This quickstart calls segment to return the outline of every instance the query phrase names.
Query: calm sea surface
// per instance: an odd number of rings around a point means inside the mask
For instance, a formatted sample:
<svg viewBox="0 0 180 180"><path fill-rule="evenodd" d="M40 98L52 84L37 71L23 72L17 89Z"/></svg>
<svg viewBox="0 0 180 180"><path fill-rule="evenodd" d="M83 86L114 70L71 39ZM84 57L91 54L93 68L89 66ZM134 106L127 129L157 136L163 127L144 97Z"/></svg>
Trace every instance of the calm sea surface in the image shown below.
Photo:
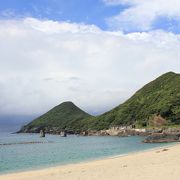
<svg viewBox="0 0 180 180"><path fill-rule="evenodd" d="M98 159L111 156L127 154L133 152L145 150L162 146L163 146L168 144L146 144L142 143L143 137L122 137L124 138L116 137L93 137L69 136L65 138L55 135L48 135L44 138L40 138L38 134L20 134L0 133L0 173L14 172L19 171L53 166L81 162L89 160ZM44 142L37 144L20 144L26 142ZM1 145L5 143L7 145ZM18 142L19 144L14 144Z"/></svg>

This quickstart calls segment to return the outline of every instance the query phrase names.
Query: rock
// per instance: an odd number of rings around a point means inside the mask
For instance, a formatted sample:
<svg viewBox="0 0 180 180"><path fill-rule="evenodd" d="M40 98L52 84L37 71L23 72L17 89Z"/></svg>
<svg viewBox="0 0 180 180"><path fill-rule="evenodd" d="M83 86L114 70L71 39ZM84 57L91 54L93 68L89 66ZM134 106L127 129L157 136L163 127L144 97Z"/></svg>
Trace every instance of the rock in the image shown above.
<svg viewBox="0 0 180 180"><path fill-rule="evenodd" d="M67 137L66 131L61 131L60 136L63 137Z"/></svg>
<svg viewBox="0 0 180 180"><path fill-rule="evenodd" d="M40 137L45 137L45 131L44 130L40 130Z"/></svg>
<svg viewBox="0 0 180 180"><path fill-rule="evenodd" d="M83 136L87 136L88 134L88 132L86 131L84 131L80 134Z"/></svg>
<svg viewBox="0 0 180 180"><path fill-rule="evenodd" d="M180 129L176 128L167 128L163 130L163 133L172 134L173 133L174 134L178 134L179 133L180 135Z"/></svg>
<svg viewBox="0 0 180 180"><path fill-rule="evenodd" d="M172 134L174 133L169 134L165 133L153 133L153 134L148 136L143 142L148 143L155 143L170 142L180 142L180 133L176 133Z"/></svg>
<svg viewBox="0 0 180 180"><path fill-rule="evenodd" d="M150 128L145 131L150 134L147 135L153 134L151 133L162 133L163 131L163 129L161 128L153 127L155 128Z"/></svg>

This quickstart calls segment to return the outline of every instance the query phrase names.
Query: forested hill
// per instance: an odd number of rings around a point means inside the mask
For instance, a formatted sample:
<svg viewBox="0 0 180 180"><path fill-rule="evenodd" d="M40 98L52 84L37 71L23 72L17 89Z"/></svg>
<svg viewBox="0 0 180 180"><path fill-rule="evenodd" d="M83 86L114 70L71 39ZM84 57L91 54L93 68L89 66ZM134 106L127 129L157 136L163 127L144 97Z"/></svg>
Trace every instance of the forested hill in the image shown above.
<svg viewBox="0 0 180 180"><path fill-rule="evenodd" d="M56 129L59 131L67 129L68 130L72 130L77 129L79 125L78 124L79 121L85 118L91 117L90 115L79 108L73 103L71 102L65 102L53 108L49 111L31 122L22 128L19 132L39 132L41 128L42 129L47 129L51 130Z"/></svg>
<svg viewBox="0 0 180 180"><path fill-rule="evenodd" d="M162 117L166 120L168 124L180 124L180 75L173 72L169 72L164 74L153 81L149 83L139 90L130 98L127 101L108 112L107 112L102 115L93 118L89 118L87 122L83 120L84 129L105 129L110 126L123 125L128 125L135 124L141 126L148 126L150 122L154 117L158 115Z"/></svg>
<svg viewBox="0 0 180 180"><path fill-rule="evenodd" d="M130 98L127 101L113 109L99 116L93 117L83 111L76 106L71 102L66 102L59 105L40 117L36 119L21 129L20 132L34 132L34 129L38 129L45 127L57 127L60 129L65 129L71 131L78 132L88 130L98 130L107 129L111 126L130 125L134 124L140 126L149 126L153 119L157 119L157 117L168 125L176 124L180 124L180 75L173 72L169 72L164 74L153 81L149 83L139 90Z"/></svg>

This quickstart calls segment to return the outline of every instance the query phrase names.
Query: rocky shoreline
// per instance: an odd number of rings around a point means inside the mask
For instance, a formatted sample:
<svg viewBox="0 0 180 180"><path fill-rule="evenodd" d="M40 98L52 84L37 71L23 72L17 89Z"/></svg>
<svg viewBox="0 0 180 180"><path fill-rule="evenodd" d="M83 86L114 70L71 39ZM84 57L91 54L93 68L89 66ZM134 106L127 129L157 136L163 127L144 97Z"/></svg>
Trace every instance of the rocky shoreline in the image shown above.
<svg viewBox="0 0 180 180"><path fill-rule="evenodd" d="M133 136L145 136L145 140L142 142L147 143L156 143L175 142L180 142L180 129L170 128L155 128L143 129L129 128L124 127L120 128L113 128L106 130L96 131L92 131L81 134L84 135L90 135L105 136L118 136L122 137Z"/></svg>
<svg viewBox="0 0 180 180"><path fill-rule="evenodd" d="M77 132L66 130L66 133L69 134L73 134L83 136L117 136L121 137L136 136L144 136L145 138L144 143L153 143L172 142L180 142L180 128L169 128L171 127L163 128L144 128L142 129L134 128L130 126L121 126L117 127L112 127L106 130L102 130L96 131L98 130L92 130ZM61 135L64 130L60 129L57 127L53 127L49 128L44 128L45 133L52 134ZM17 133L38 133L40 132L42 128L40 127L35 127L31 129L23 129Z"/></svg>

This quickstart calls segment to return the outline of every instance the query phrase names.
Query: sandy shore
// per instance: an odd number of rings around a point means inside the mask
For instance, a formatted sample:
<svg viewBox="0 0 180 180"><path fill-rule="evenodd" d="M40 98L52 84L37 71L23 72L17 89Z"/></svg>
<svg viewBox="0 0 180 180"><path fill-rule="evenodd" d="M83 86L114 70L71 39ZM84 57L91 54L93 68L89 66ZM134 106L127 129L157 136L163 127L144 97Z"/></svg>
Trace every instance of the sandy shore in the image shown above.
<svg viewBox="0 0 180 180"><path fill-rule="evenodd" d="M178 144L173 146L165 148L161 148L144 152L134 153L126 156L120 157L111 158L84 163L78 164L55 167L41 170L37 170L26 172L10 174L0 176L0 180L180 180L180 144Z"/></svg>

